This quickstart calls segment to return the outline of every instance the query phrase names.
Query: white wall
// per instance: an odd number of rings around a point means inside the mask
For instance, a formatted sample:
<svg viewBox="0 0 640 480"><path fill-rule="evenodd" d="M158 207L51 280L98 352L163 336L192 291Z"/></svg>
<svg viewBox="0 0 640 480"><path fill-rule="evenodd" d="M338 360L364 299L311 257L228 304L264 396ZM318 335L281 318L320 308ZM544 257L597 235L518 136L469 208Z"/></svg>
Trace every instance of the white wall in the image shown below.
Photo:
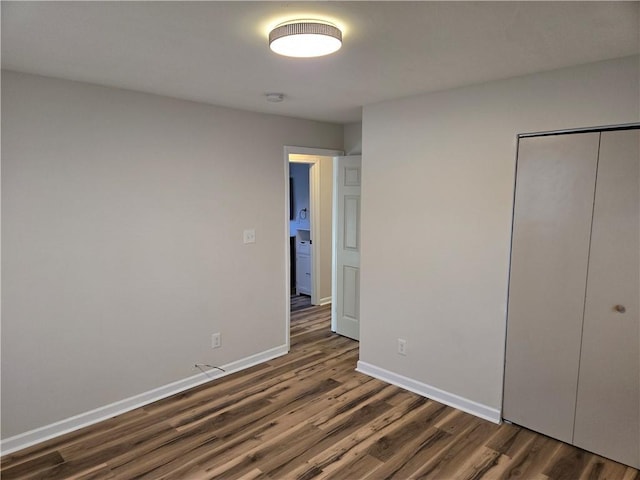
<svg viewBox="0 0 640 480"><path fill-rule="evenodd" d="M365 106L363 118L362 250L360 367L375 369L417 389L459 401L470 409L498 417L501 405L512 202L518 133L613 124L639 121L640 81L638 56L598 63ZM396 354L396 338L408 339L408 356Z"/></svg>
<svg viewBox="0 0 640 480"><path fill-rule="evenodd" d="M320 227L321 231L320 246L320 282L317 301L322 304L330 303L332 292L332 268L333 262L332 241L333 219L333 157L317 157L320 169L319 173L320 177Z"/></svg>
<svg viewBox="0 0 640 480"><path fill-rule="evenodd" d="M2 438L6 438L193 375L195 362L223 365L285 344L285 197L283 145L343 149L343 126L238 111L140 93L9 72L2 75ZM244 228L256 228L257 243L242 245ZM221 331L223 348L211 350L210 334Z"/></svg>

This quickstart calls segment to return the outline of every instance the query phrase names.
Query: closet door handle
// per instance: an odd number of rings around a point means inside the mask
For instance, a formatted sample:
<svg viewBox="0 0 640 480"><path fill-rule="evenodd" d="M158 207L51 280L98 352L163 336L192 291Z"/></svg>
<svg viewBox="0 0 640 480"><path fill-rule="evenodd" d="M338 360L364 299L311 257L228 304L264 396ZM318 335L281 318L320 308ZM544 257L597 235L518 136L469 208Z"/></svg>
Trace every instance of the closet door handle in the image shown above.
<svg viewBox="0 0 640 480"><path fill-rule="evenodd" d="M614 306L614 310L619 313L625 313L626 311L626 307L623 305L622 305L619 304Z"/></svg>

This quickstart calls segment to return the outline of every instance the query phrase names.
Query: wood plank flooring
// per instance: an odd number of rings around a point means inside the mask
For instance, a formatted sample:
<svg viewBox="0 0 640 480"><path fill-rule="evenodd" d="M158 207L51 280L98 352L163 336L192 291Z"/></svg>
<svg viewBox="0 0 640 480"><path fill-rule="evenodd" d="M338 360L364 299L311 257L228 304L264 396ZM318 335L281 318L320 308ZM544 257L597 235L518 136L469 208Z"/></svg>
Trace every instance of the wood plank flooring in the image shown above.
<svg viewBox="0 0 640 480"><path fill-rule="evenodd" d="M355 372L359 344L329 332L330 306L308 308L292 314L291 353L285 356L72 433L1 458L1 479L346 479L558 479L577 480L606 479L640 480L640 472L511 424L496 425Z"/></svg>
<svg viewBox="0 0 640 480"><path fill-rule="evenodd" d="M311 301L311 297L307 295L301 294L300 295L292 294L290 298L290 311L293 312L303 309L308 308L312 306Z"/></svg>

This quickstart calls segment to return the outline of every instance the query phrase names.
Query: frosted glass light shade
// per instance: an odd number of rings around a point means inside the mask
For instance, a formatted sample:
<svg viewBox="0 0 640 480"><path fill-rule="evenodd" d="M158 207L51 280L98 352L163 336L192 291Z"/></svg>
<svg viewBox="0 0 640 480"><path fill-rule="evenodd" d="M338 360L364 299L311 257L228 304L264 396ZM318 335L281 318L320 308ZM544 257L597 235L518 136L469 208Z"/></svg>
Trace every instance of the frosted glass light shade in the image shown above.
<svg viewBox="0 0 640 480"><path fill-rule="evenodd" d="M293 57L315 57L327 55L340 49L342 44L342 32L336 27L330 24L305 21L300 21L281 25L272 30L269 35L269 44L272 51L281 55Z"/></svg>

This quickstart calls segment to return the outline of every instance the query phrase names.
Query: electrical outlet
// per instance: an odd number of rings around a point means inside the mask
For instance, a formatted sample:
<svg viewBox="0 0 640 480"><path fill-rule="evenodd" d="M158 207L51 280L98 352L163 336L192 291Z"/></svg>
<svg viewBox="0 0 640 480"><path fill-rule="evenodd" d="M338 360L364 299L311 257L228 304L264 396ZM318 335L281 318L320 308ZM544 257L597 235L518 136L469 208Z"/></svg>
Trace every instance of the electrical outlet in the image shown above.
<svg viewBox="0 0 640 480"><path fill-rule="evenodd" d="M407 354L407 341L404 339L398 338L397 343L397 350L398 354L406 356Z"/></svg>
<svg viewBox="0 0 640 480"><path fill-rule="evenodd" d="M221 334L219 333L213 333L211 337L211 348L213 349L220 348L221 346Z"/></svg>
<svg viewBox="0 0 640 480"><path fill-rule="evenodd" d="M255 229L245 229L243 233L243 242L244 244L248 244L255 243L256 241L256 236Z"/></svg>

